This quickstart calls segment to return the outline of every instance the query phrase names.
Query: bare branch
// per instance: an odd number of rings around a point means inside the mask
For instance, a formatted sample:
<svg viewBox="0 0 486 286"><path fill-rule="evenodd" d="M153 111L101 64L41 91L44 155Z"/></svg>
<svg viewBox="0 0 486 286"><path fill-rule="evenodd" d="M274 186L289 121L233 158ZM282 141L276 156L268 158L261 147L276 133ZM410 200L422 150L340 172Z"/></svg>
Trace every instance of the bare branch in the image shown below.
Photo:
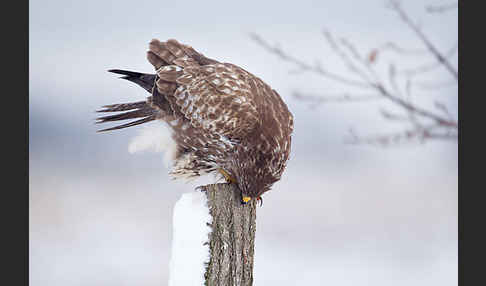
<svg viewBox="0 0 486 286"><path fill-rule="evenodd" d="M313 103L317 104L326 103L331 103L335 102L339 103L344 102L358 102L378 100L383 99L382 95L377 94L373 95L372 94L368 95L352 95L348 93L345 93L333 95L310 95L299 93L301 92L294 91L292 94L293 97L299 100Z"/></svg>
<svg viewBox="0 0 486 286"><path fill-rule="evenodd" d="M410 119L409 117L392 113L384 109L380 109L380 112L385 119L395 121L409 121Z"/></svg>
<svg viewBox="0 0 486 286"><path fill-rule="evenodd" d="M381 109L381 115L387 120L404 122L412 127L399 133L381 135L364 138L357 136L353 131L350 142L384 145L392 143L416 140L423 142L430 139L451 140L457 140L458 126L457 121L444 104L440 102L435 103L436 110L431 110L422 107L412 101L412 87L430 88L444 83L418 82L415 77L420 74L436 70L439 67L444 66L454 77L456 81L452 83L457 85L458 73L448 60L456 54L458 46L457 44L443 56L425 35L417 24L411 21L400 5L398 0L389 0L393 10L397 12L401 19L420 39L426 45L426 50L414 49L404 49L392 42L388 42L381 46L370 51L363 56L355 45L345 38L335 39L329 31L324 30L323 34L333 52L339 57L350 72L358 76L361 80L355 80L331 73L323 68L320 62L316 61L315 65L308 64L283 52L279 47L272 47L255 34L252 38L271 53L275 54L285 61L292 63L301 71L309 71L349 86L373 88L377 94L353 95L347 93L320 96L303 94L299 92L293 92L293 97L303 102L311 102L311 108L315 108L320 104L333 102L342 103L370 101L381 99L387 99L393 104L401 108L404 114L397 114ZM437 61L412 68L400 70L392 62L388 66L388 79L387 84L380 78L380 74L375 69L378 55L387 50L400 54L415 55L432 55ZM405 74L405 78L397 76ZM452 84L448 82L448 87Z"/></svg>
<svg viewBox="0 0 486 286"><path fill-rule="evenodd" d="M421 55L425 55L429 53L429 51L424 49L406 49L401 47L397 44L392 42L387 42L375 49L381 53L382 53L386 51L391 51L401 55L411 55L416 56Z"/></svg>
<svg viewBox="0 0 486 286"><path fill-rule="evenodd" d="M407 101L409 101L410 102L412 98L411 91L412 93L412 80L409 78L407 78L405 85L405 92Z"/></svg>
<svg viewBox="0 0 486 286"><path fill-rule="evenodd" d="M342 60L351 72L355 73L365 81L369 83L371 81L370 80L367 74L366 74L355 65L352 58L351 58L341 49L339 45L334 39L332 35L328 30L323 30L323 34L328 43L333 50ZM357 52L351 48L351 53L354 57L355 59L358 57Z"/></svg>
<svg viewBox="0 0 486 286"><path fill-rule="evenodd" d="M363 137L358 135L353 129L349 129L349 136L343 140L345 144L359 145L364 144L383 147L387 147L391 145L411 143L417 142L424 143L428 140L432 139L437 140L447 140L456 141L459 134L452 132L448 131L442 132L433 131L436 126L425 128L416 128L394 133L382 134Z"/></svg>
<svg viewBox="0 0 486 286"><path fill-rule="evenodd" d="M403 74L408 77L417 75L417 74L429 72L434 70L442 66L442 62L436 61L438 62L425 64L415 68L402 70L397 73L402 74ZM447 58L451 58L456 54L458 47L457 43L456 45L446 52L445 57Z"/></svg>
<svg viewBox="0 0 486 286"><path fill-rule="evenodd" d="M432 82L422 81L420 82L416 82L416 85L421 88L426 90L429 89L435 90L443 88L448 88L453 86L457 86L457 81L452 81L436 82Z"/></svg>
<svg viewBox="0 0 486 286"><path fill-rule="evenodd" d="M367 60L361 56L354 44L352 44L349 40L342 38L340 42L346 48L347 48L352 55L355 61L359 63L366 68L367 72L373 77L372 81L366 74L362 75L362 78L371 84L372 84L373 81L377 82L381 81L380 77L379 76L370 65L373 64L372 58L370 58L369 56Z"/></svg>
<svg viewBox="0 0 486 286"><path fill-rule="evenodd" d="M449 120L434 113L421 108L410 103L399 97L399 93L396 95L386 89L382 82L378 80L374 81L370 80L366 74L357 68L352 59L359 61L364 65L365 65L370 73L374 73L374 72L371 66L366 64L364 60L352 45L347 41L340 41L345 43L345 47L351 51L353 58L351 58L342 51L329 32L325 31L324 34L333 49L350 68L361 76L368 82L367 85L376 89L381 95L402 107L408 112L412 113L415 115L433 120L442 125L457 128L457 122ZM286 54L279 48L271 47L259 37L255 35L253 39L258 39L259 43L275 54L279 55L283 59L298 65L303 69L305 69L322 74L322 72L327 73L320 67L312 67ZM394 81L393 76L391 76L392 86L395 85L398 92L398 87ZM341 78L337 79L331 77L332 79L343 82ZM355 85L345 81L349 85ZM317 103L321 103L325 101L323 100Z"/></svg>
<svg viewBox="0 0 486 286"><path fill-rule="evenodd" d="M391 93L381 84L377 84L376 87L379 92L385 97L389 99L393 102L410 112L416 115L430 119L436 121L438 125L446 126L457 129L458 127L456 120L450 120L442 117L432 112L426 110L410 103L396 96Z"/></svg>
<svg viewBox="0 0 486 286"><path fill-rule="evenodd" d="M401 7L398 0L390 0L391 7L397 12L402 20L412 29L425 45L429 50L446 69L454 76L457 81L458 79L458 72L449 62L438 50L425 35L418 26L414 23L412 21L409 17Z"/></svg>
<svg viewBox="0 0 486 286"><path fill-rule="evenodd" d="M355 86L363 88L368 88L370 87L368 83L355 80L344 77L340 75L335 74L323 69L321 66L313 66L306 63L285 53L283 50L278 47L272 46L265 41L259 36L256 34L251 34L251 38L260 45L268 51L276 55L286 62L292 63L298 67L302 70L307 71L311 71L325 77L348 85Z"/></svg>
<svg viewBox="0 0 486 286"><path fill-rule="evenodd" d="M452 115L449 111L446 105L440 102L436 101L435 100L434 105L435 107L440 110L447 116L449 120L453 120L453 116Z"/></svg>
<svg viewBox="0 0 486 286"><path fill-rule="evenodd" d="M458 134L455 134L448 132L447 133L441 134L430 133L428 136L428 139L436 139L447 140L451 140L456 141L458 138Z"/></svg>
<svg viewBox="0 0 486 286"><path fill-rule="evenodd" d="M396 69L394 64L390 62L389 67L389 73L388 71L389 76L389 80L390 84L394 91L396 95L402 97L401 92L396 81Z"/></svg>
<svg viewBox="0 0 486 286"><path fill-rule="evenodd" d="M396 72L393 64L390 65L389 72L389 79L392 87L395 93L388 91L378 77L371 66L364 61L352 44L348 41L342 40L341 42L348 48L356 61L358 61L367 67L368 71L377 78L376 82L370 82L370 84L376 88L378 92L382 94L386 98L397 104L409 112L411 119L415 115L431 119L444 126L448 126L453 128L457 128L457 122L440 116L434 113L421 108L401 98L401 93L396 82L395 77ZM337 45L332 40L329 32L326 35L328 39L335 46L334 50L340 51ZM351 62L348 58L341 56L344 61ZM363 76L363 80L368 80L364 74Z"/></svg>
<svg viewBox="0 0 486 286"><path fill-rule="evenodd" d="M425 8L428 13L442 13L457 9L458 7L458 2L455 2L446 4L438 5L429 5Z"/></svg>

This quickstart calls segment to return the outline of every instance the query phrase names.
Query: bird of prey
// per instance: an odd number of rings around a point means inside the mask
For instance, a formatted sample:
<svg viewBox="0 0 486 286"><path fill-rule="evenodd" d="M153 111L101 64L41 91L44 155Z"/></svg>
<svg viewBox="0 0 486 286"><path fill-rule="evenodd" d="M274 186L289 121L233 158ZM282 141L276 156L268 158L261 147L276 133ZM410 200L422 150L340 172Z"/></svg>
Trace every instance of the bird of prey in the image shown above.
<svg viewBox="0 0 486 286"><path fill-rule="evenodd" d="M106 105L99 112L123 112L97 118L98 123L130 119L138 119L131 122L98 131L115 130L137 125L154 120L167 122L176 146L176 151L172 168L169 173L173 178L188 178L210 173L221 173L227 182L236 184L242 193L242 203L246 203L253 198L260 200L263 193L269 190L274 183L280 179L289 158L293 128L293 117L287 106L277 92L259 78L234 64L221 62L206 57L191 47L172 39L162 42L154 38L149 44L147 59L155 67L155 74L149 74L117 69L108 71L123 75L122 78L135 83L151 94L146 100L130 103Z"/></svg>

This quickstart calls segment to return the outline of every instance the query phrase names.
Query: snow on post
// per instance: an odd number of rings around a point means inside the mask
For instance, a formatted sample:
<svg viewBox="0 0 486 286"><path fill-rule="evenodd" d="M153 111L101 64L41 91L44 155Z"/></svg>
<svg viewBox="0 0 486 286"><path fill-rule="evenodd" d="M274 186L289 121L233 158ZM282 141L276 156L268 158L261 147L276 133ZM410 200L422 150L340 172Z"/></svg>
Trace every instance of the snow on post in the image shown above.
<svg viewBox="0 0 486 286"><path fill-rule="evenodd" d="M170 264L170 271L169 286L203 285L218 286L251 286L253 282L254 247L256 224L256 201L252 200L246 205L241 205L241 193L234 184L212 184L203 187L204 192L198 192L183 194L180 200L175 204L173 222L173 246Z"/></svg>
<svg viewBox="0 0 486 286"><path fill-rule="evenodd" d="M201 192L193 192L191 193L184 193L175 205L173 216L173 232L172 251L170 263L169 286L204 285L205 263L209 262L209 255L208 236L212 228L208 225L212 221L207 204L207 199L205 194Z"/></svg>

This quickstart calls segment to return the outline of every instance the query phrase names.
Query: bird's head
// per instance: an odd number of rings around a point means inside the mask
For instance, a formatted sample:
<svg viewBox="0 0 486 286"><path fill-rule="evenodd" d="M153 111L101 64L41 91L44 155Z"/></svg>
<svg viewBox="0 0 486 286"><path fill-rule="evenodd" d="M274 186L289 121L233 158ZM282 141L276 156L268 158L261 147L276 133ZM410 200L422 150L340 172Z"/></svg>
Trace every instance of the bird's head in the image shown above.
<svg viewBox="0 0 486 286"><path fill-rule="evenodd" d="M238 166L233 172L235 175L235 180L242 194L242 203L244 204L248 203L251 199L259 199L263 193L269 191L274 183L280 179L281 171L278 167L274 166L272 156L268 156L260 152L256 152L253 156L246 156L237 162Z"/></svg>
<svg viewBox="0 0 486 286"><path fill-rule="evenodd" d="M245 176L237 178L237 183L242 195L241 202L242 204L246 204L252 200L252 199L256 199L261 200L261 195L272 188L273 182L266 182L260 178L256 176L247 176L243 175Z"/></svg>

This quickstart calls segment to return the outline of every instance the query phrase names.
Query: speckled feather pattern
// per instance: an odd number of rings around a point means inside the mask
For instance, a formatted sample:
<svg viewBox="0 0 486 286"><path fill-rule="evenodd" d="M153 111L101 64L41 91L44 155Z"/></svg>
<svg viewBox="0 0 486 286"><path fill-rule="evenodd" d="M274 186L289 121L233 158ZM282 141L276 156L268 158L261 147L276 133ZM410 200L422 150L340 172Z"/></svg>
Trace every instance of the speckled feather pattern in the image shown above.
<svg viewBox="0 0 486 286"><path fill-rule="evenodd" d="M171 174L175 178L189 178L216 171L221 168L233 177L245 196L256 197L269 190L273 183L279 180L287 164L291 148L291 136L293 129L293 117L278 93L256 76L235 65L228 63L222 63L204 56L189 46L174 40L163 41L151 40L146 57L156 70L154 89L147 101L157 118L167 122L172 130L177 149Z"/></svg>

